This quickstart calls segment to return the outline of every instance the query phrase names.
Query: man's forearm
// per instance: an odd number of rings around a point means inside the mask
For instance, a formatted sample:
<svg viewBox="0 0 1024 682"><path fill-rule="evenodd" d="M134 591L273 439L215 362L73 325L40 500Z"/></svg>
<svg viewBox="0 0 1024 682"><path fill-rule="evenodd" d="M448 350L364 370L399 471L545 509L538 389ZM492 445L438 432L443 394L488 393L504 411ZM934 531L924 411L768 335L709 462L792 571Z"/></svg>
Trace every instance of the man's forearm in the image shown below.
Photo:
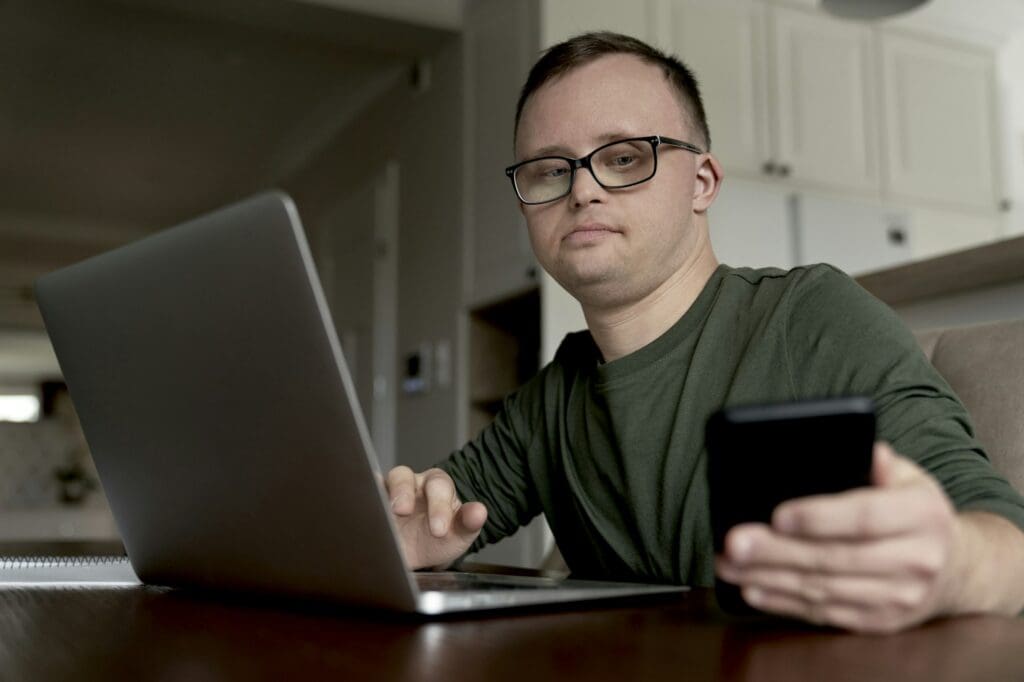
<svg viewBox="0 0 1024 682"><path fill-rule="evenodd" d="M1018 615L1024 607L1024 532L1003 517L988 512L962 512L957 517L957 538L955 544L954 569L947 587L947 613L971 613L986 612Z"/></svg>

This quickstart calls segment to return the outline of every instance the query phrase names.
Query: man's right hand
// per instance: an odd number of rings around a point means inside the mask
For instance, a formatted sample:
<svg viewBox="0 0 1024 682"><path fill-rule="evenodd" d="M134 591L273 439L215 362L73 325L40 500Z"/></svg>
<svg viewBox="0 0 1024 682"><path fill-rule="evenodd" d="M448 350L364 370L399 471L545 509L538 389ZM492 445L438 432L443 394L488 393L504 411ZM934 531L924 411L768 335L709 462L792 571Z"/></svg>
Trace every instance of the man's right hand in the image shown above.
<svg viewBox="0 0 1024 682"><path fill-rule="evenodd" d="M388 472L386 486L398 530L405 559L410 568L445 568L467 551L479 534L487 518L487 508L480 502L462 503L458 498L453 481L447 473L436 467L418 474L405 466L399 466Z"/></svg>

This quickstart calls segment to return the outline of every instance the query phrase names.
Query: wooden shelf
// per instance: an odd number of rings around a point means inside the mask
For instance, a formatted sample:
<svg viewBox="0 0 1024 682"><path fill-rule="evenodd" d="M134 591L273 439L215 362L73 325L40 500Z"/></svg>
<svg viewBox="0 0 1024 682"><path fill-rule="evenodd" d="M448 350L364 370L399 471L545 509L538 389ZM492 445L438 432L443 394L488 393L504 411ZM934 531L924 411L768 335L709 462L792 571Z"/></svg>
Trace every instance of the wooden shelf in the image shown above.
<svg viewBox="0 0 1024 682"><path fill-rule="evenodd" d="M470 438L491 421L501 406L503 398L536 373L539 368L540 328L540 303L539 290L535 290L473 310L470 315L470 357L469 380L470 408Z"/></svg>
<svg viewBox="0 0 1024 682"><path fill-rule="evenodd" d="M890 305L897 305L1011 282L1024 279L1024 235L895 267L862 274L855 278L857 282L876 297Z"/></svg>

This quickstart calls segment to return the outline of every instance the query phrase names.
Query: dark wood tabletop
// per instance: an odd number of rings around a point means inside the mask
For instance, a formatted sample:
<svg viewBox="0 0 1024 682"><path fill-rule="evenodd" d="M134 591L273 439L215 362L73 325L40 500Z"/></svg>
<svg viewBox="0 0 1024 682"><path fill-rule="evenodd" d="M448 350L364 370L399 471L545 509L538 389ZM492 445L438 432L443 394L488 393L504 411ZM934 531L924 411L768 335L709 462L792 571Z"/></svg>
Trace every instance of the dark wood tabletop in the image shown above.
<svg viewBox="0 0 1024 682"><path fill-rule="evenodd" d="M194 681L237 679L462 680L742 680L749 681L808 680L887 680L910 681L1024 680L1024 620L990 616L969 617L937 621L895 636L857 636L771 619L733 619L718 612L709 591L700 589L666 601L615 604L576 610L548 610L463 617L431 622L319 603L207 594L153 587L113 588L7 588L0 589L0 680L129 680Z"/></svg>

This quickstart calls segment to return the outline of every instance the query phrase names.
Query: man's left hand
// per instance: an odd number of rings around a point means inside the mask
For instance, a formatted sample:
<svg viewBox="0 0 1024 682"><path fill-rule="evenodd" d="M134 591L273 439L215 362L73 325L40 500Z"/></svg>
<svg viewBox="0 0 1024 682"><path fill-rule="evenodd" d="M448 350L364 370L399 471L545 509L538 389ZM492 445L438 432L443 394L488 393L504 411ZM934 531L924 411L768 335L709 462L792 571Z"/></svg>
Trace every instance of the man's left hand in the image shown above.
<svg viewBox="0 0 1024 682"><path fill-rule="evenodd" d="M938 482L912 461L897 455L886 443L877 443L873 452L872 486L833 495L813 496L789 501L776 507L771 524L743 524L731 529L726 538L725 553L715 559L718 576L741 587L745 601L762 610L862 632L891 632L905 628L952 609L950 601L962 560L961 520Z"/></svg>

